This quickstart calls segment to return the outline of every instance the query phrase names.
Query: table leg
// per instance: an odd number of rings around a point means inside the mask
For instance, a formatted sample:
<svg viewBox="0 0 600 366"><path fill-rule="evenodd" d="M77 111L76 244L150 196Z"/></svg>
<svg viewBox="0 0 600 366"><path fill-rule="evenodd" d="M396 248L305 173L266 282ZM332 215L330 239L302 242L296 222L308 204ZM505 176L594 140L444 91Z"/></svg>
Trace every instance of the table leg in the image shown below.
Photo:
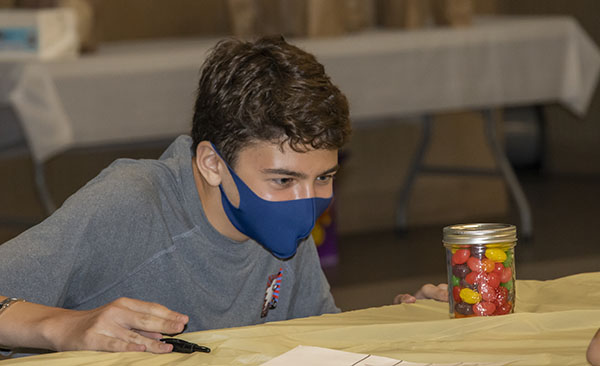
<svg viewBox="0 0 600 366"><path fill-rule="evenodd" d="M424 115L422 123L421 139L414 155L402 188L400 192L396 212L396 229L399 233L405 231L407 226L407 208L410 195L415 180L418 173L422 170L424 157L430 143L433 120L432 115Z"/></svg>
<svg viewBox="0 0 600 366"><path fill-rule="evenodd" d="M489 145L501 175L505 181L518 209L521 223L521 227L517 229L520 237L528 239L532 237L533 233L532 215L530 206L525 194L499 141L496 130L494 113L489 109L482 111L485 122L485 134Z"/></svg>
<svg viewBox="0 0 600 366"><path fill-rule="evenodd" d="M45 216L50 215L56 208L46 186L43 163L36 163L22 128L18 117L13 107L7 104L0 104L0 158L8 158L14 156L29 155L32 157L35 188L43 208ZM23 218L10 215L12 216L0 216L0 224L23 226L31 226L39 222L40 218ZM10 173L5 176L10 178Z"/></svg>
<svg viewBox="0 0 600 366"><path fill-rule="evenodd" d="M37 193L45 213L48 216L52 214L56 210L56 206L50 194L46 183L44 165L42 162L33 162L34 175L34 179Z"/></svg>
<svg viewBox="0 0 600 366"><path fill-rule="evenodd" d="M396 230L401 233L407 229L407 211L410 194L416 178L419 173L458 175L489 175L502 176L518 208L521 224L519 228L519 237L526 239L532 238L533 233L532 216L530 206L521 186L498 139L495 127L495 120L492 110L487 109L482 111L484 122L485 137L493 155L497 168L492 170L485 169L452 167L428 166L423 163L431 138L433 118L430 114L423 117L421 140L414 155L403 185L400 192L396 211L395 224Z"/></svg>

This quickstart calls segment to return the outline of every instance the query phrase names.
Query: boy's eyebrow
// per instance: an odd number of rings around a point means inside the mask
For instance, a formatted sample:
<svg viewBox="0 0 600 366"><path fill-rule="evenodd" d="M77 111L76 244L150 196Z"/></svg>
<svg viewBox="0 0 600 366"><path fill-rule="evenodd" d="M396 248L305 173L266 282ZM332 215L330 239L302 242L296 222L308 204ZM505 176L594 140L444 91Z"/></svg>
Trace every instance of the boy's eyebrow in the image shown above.
<svg viewBox="0 0 600 366"><path fill-rule="evenodd" d="M260 171L265 174L274 174L290 176L296 178L303 179L307 178L307 175L303 173L287 169L281 168L267 168ZM335 172L339 169L339 164L336 164L335 166L317 175L320 176L328 174Z"/></svg>
<svg viewBox="0 0 600 366"><path fill-rule="evenodd" d="M336 164L335 166L319 174L319 176L320 176L336 172L338 171L340 167L339 164Z"/></svg>

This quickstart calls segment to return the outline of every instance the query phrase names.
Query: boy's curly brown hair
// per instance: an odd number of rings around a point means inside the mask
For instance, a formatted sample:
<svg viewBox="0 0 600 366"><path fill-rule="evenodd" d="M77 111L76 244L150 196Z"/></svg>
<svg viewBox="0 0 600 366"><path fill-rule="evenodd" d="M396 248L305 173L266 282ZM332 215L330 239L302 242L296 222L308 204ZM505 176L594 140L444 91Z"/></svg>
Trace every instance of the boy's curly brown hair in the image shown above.
<svg viewBox="0 0 600 366"><path fill-rule="evenodd" d="M240 150L248 144L259 141L268 141L281 144L288 143L293 150L301 152L311 148L318 149L339 149L344 145L351 132L348 103L346 98L325 73L324 68L312 55L288 43L281 37L265 37L253 42L230 39L218 42L202 66L194 113L192 133L194 152L201 141L211 141L226 161L233 167Z"/></svg>

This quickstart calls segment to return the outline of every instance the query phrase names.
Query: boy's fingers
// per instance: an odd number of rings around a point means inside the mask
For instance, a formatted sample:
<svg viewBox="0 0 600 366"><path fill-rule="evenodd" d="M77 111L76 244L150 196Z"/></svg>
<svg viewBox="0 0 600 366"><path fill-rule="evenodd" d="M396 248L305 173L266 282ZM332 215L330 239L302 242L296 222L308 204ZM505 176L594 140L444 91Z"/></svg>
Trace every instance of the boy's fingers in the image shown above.
<svg viewBox="0 0 600 366"><path fill-rule="evenodd" d="M408 303L414 303L418 299L430 299L447 302L448 300L448 287L446 283L442 283L437 285L427 284L422 287L416 292L414 296L409 294L397 294L393 301L393 304Z"/></svg>
<svg viewBox="0 0 600 366"><path fill-rule="evenodd" d="M408 303L412 303L416 302L416 298L413 296L409 294L399 294L394 298L393 303L394 304Z"/></svg>
<svg viewBox="0 0 600 366"><path fill-rule="evenodd" d="M126 307L129 309L137 312L150 314L156 317L164 318L164 319L178 322L187 323L189 319L186 315L173 311L162 305L134 299L128 298L121 298L115 301L115 302L122 306Z"/></svg>
<svg viewBox="0 0 600 366"><path fill-rule="evenodd" d="M428 284L424 285L414 296L418 299L432 299L440 301L448 301L447 284L443 283L438 285Z"/></svg>

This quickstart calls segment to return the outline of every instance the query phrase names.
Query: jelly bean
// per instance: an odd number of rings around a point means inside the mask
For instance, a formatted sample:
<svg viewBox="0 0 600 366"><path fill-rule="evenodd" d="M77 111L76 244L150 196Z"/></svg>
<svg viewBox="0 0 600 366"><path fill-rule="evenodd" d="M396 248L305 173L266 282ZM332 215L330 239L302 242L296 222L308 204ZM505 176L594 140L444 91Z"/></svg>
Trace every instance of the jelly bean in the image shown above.
<svg viewBox="0 0 600 366"><path fill-rule="evenodd" d="M454 253L452 257L452 261L457 264L464 264L469 259L470 255L470 250L468 249L459 249Z"/></svg>
<svg viewBox="0 0 600 366"><path fill-rule="evenodd" d="M487 249L485 252L485 257L495 262L503 262L507 259L507 255L506 254L503 250L494 248L492 249Z"/></svg>
<svg viewBox="0 0 600 366"><path fill-rule="evenodd" d="M494 311L493 315L504 315L510 313L512 308L512 304L510 303L502 303L498 305L497 304L495 312Z"/></svg>
<svg viewBox="0 0 600 366"><path fill-rule="evenodd" d="M504 303L508 302L509 292L507 288L501 286L496 289L496 303Z"/></svg>
<svg viewBox="0 0 600 366"><path fill-rule="evenodd" d="M462 302L460 302L455 304L455 311L463 315L469 315L473 314L473 306L469 304Z"/></svg>
<svg viewBox="0 0 600 366"><path fill-rule="evenodd" d="M459 294L461 299L466 303L471 304L475 304L481 301L481 295L471 289L467 288L462 288Z"/></svg>
<svg viewBox="0 0 600 366"><path fill-rule="evenodd" d="M480 259L474 257L470 257L467 261L467 264L470 270L476 272L482 271L482 263Z"/></svg>
<svg viewBox="0 0 600 366"><path fill-rule="evenodd" d="M492 302L497 299L496 298L496 292L495 288L492 287L486 283L482 283L479 287L478 290L482 297L482 299L488 302Z"/></svg>
<svg viewBox="0 0 600 366"><path fill-rule="evenodd" d="M482 265L482 269L486 272L489 273L493 271L495 268L495 262L487 258L485 258L481 261Z"/></svg>
<svg viewBox="0 0 600 366"><path fill-rule="evenodd" d="M460 293L461 288L459 287L453 287L452 289L454 301L457 302L461 302Z"/></svg>
<svg viewBox="0 0 600 366"><path fill-rule="evenodd" d="M492 301L496 306L498 308L505 305L506 304L510 302L506 301L500 301L497 299L493 301Z"/></svg>
<svg viewBox="0 0 600 366"><path fill-rule="evenodd" d="M456 276L453 275L451 281L452 286L454 286L455 287L460 285L460 278Z"/></svg>
<svg viewBox="0 0 600 366"><path fill-rule="evenodd" d="M510 267L505 267L507 268L504 268L501 275L500 276L500 281L504 283L507 282L512 279L512 271Z"/></svg>
<svg viewBox="0 0 600 366"><path fill-rule="evenodd" d="M483 301L479 303L474 305L473 306L473 311L476 315L481 316L488 316L493 314L496 309L496 305L491 302Z"/></svg>
<svg viewBox="0 0 600 366"><path fill-rule="evenodd" d="M467 283L472 285L481 283L485 281L486 276L484 273L478 272L471 272L464 278Z"/></svg>
<svg viewBox="0 0 600 366"><path fill-rule="evenodd" d="M495 265L494 269L493 273L494 272L500 275L502 272L504 268L504 267L503 263L497 262L495 262L494 265Z"/></svg>
<svg viewBox="0 0 600 366"><path fill-rule="evenodd" d="M453 275L459 278L464 278L470 271L469 267L465 264L459 264L452 267L452 271Z"/></svg>
<svg viewBox="0 0 600 366"><path fill-rule="evenodd" d="M500 285L501 279L500 281L500 276L495 272L491 272L493 273L489 273L487 277L487 282L492 288L496 288Z"/></svg>
<svg viewBox="0 0 600 366"><path fill-rule="evenodd" d="M507 252L507 259L503 262L503 266L506 267L510 267L512 264L513 260L513 256L512 251L508 251L510 252Z"/></svg>
<svg viewBox="0 0 600 366"><path fill-rule="evenodd" d="M500 286L504 287L510 292L512 290L513 286L513 282L511 279L510 281L503 283L502 282Z"/></svg>

